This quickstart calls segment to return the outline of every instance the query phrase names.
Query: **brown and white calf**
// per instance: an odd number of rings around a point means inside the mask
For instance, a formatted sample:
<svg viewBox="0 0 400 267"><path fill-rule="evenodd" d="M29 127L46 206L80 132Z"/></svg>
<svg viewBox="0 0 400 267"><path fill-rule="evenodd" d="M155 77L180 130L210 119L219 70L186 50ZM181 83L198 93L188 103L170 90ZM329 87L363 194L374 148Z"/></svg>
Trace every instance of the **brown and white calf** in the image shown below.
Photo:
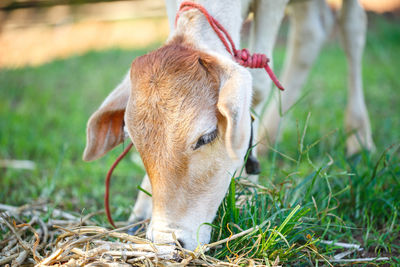
<svg viewBox="0 0 400 267"><path fill-rule="evenodd" d="M271 82L264 72L256 70L250 72L235 62L212 29L203 14L194 9L183 12L174 27L175 14L181 1L167 0L167 9L172 31L166 43L159 49L134 60L130 72L90 118L87 130L87 144L84 154L84 160L93 160L102 156L129 136L141 157L147 173L141 186L152 193L152 199L140 191L130 220L152 218L146 236L155 242L170 243L174 241L173 233L186 249L194 249L200 243L209 242L211 228L204 223L211 223L230 183L230 178L242 165L248 147L250 135L250 106L261 114L265 105ZM288 0L239 1L225 0L199 0L194 1L204 6L229 32L236 46L239 47L240 32L242 21L250 12L254 12L254 21L250 33L250 49L254 52L262 52L271 57L275 40ZM293 102L325 37L326 31L319 28L316 34L314 24L321 26L318 20L321 16L320 1L313 0L296 5L306 5L307 9L293 7L295 24L290 35L289 55L283 77L288 91L283 93L283 110L287 109ZM350 110L351 118L365 117L366 113L360 81L350 81L350 97L355 97L360 110ZM260 136L264 137L269 129L270 136L274 136L279 117L274 106L266 114L260 128ZM360 67L360 51L354 54L353 50L362 49L363 42L357 40L358 49L346 49L351 58L349 62ZM367 123L360 128L354 128L361 133L361 141L370 139L368 116ZM343 15L349 20L356 7ZM365 35L365 25L356 30ZM312 44L301 43L304 38L311 40ZM354 6L355 0L346 0ZM355 75L361 75L356 66ZM355 32L346 35L351 39ZM352 30L352 24L347 27Z"/></svg>
<svg viewBox="0 0 400 267"><path fill-rule="evenodd" d="M99 109L93 114L88 123L87 146L84 153L84 160L95 160L124 140L124 121L128 133L143 161L147 173L142 186L152 192L151 206L141 193L134 211L136 217L147 217L151 214L151 222L147 231L147 237L157 242L174 242L172 232L186 248L193 249L200 243L208 243L210 236L210 227L202 224L211 223L230 183L230 179L237 169L241 167L247 149L250 136L250 109L252 94L251 76L248 70L238 65L226 50L202 14L196 10L190 10L181 14L175 29L164 46L157 50L134 60L132 64L130 74L106 99ZM227 30L238 47L241 24L240 1L209 1L199 1Z"/></svg>

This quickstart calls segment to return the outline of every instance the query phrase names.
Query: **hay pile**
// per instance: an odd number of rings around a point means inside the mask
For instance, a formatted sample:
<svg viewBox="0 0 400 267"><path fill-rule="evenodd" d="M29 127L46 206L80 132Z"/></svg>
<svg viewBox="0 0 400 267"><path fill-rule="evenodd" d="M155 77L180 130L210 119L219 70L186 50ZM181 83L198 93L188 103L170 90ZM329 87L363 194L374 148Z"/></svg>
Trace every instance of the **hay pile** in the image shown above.
<svg viewBox="0 0 400 267"><path fill-rule="evenodd" d="M250 229L220 241L203 246L194 252L183 249L177 241L175 246L171 245L154 245L143 237L148 220L131 225L127 225L117 229L111 230L98 226L91 219L93 213L81 218L66 212L56 209L50 210L45 204L27 205L20 207L16 207L0 204L0 235L2 239L0 243L0 266L135 266L176 265L182 266L191 265L220 265L239 266L235 264L218 260L204 254L208 249L213 248L258 229ZM133 227L139 228L134 235L126 234L126 230Z"/></svg>
<svg viewBox="0 0 400 267"><path fill-rule="evenodd" d="M264 200L258 195L254 195L255 190L260 194L268 194L268 189L244 180L240 180L232 184L217 214L219 230L215 232L213 239L218 241L198 247L194 252L183 249L177 241L173 244L154 244L145 238L145 232L149 220L130 225L116 224L121 228L110 230L96 223L94 216L100 212L81 216L50 207L46 204L34 204L17 207L0 204L0 266L152 266L267 266L276 267L283 263L287 265L304 265L321 262L326 265L382 262L389 261L389 257L360 258L364 249L359 245L319 239L311 236L315 233L309 229L314 226L318 226L318 220L306 216L308 209L297 206L288 209L269 207L269 212L273 216L265 215L262 209ZM248 213L255 207L253 216L257 216L257 222L253 223L252 216L245 216L241 224L243 228L232 222L230 216L239 214L239 206ZM126 234L127 230L134 227L138 230L133 235ZM287 215L279 217L275 215L284 211ZM225 225L229 233L221 234Z"/></svg>

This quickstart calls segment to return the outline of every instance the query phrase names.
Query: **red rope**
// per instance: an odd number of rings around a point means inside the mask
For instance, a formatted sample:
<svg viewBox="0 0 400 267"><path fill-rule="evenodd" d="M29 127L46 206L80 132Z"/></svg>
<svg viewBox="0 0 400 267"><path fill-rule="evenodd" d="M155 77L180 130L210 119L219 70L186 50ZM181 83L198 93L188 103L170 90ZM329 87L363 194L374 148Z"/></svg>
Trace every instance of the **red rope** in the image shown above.
<svg viewBox="0 0 400 267"><path fill-rule="evenodd" d="M239 64L245 67L252 68L264 68L274 83L280 90L285 90L281 84L268 64L269 60L265 54L257 53L252 54L246 49L237 50L232 39L229 34L226 30L215 18L211 16L205 8L199 4L188 1L184 1L181 5L175 19L175 26L180 15L184 12L193 8L197 9L202 12L205 17L219 38L222 42L226 49L235 59Z"/></svg>
<svg viewBox="0 0 400 267"><path fill-rule="evenodd" d="M115 168L126 154L127 154L132 147L134 143L130 143L125 149L119 156L115 161L109 170L106 177L105 186L105 190L104 201L105 209L108 220L113 227L116 228L117 228L115 225L110 212L109 201L109 196L110 182L113 171Z"/></svg>

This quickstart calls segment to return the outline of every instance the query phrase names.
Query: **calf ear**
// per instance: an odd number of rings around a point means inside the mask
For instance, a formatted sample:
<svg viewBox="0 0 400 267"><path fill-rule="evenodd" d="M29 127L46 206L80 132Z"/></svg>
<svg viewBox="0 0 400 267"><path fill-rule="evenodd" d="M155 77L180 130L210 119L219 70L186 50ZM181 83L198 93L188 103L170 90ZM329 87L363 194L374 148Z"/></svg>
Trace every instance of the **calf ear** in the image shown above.
<svg viewBox="0 0 400 267"><path fill-rule="evenodd" d="M97 111L92 114L87 125L87 141L83 156L83 160L87 161L91 161L99 158L105 154L124 140L124 116L130 92L131 84L129 73L124 79L107 97Z"/></svg>
<svg viewBox="0 0 400 267"><path fill-rule="evenodd" d="M240 151L245 152L248 146L250 135L250 111L252 87L252 82L250 73L248 71L230 63L230 67L225 67L221 79L221 85L218 100L217 107L219 111L226 119L226 127L225 140L227 151L232 159L238 159L238 155Z"/></svg>

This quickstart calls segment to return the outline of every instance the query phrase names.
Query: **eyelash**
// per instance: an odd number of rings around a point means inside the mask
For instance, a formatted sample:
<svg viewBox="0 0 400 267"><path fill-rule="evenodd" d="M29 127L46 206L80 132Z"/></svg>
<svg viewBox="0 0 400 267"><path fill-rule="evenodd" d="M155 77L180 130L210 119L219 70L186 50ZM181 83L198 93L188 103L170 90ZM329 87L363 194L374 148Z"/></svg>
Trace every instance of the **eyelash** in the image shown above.
<svg viewBox="0 0 400 267"><path fill-rule="evenodd" d="M213 132L206 134L200 137L197 142L194 148L194 150L195 150L202 146L210 143L216 138L218 133L218 132L216 128Z"/></svg>

